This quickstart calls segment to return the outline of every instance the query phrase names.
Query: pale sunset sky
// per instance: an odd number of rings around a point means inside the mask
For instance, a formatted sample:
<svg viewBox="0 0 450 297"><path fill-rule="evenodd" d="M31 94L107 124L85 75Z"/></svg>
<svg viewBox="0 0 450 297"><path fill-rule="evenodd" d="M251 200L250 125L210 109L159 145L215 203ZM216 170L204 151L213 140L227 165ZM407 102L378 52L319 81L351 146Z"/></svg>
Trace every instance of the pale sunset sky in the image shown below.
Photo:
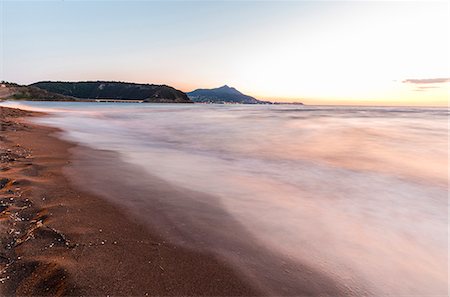
<svg viewBox="0 0 450 297"><path fill-rule="evenodd" d="M46 80L74 81L95 80L112 80L145 83L166 84L187 92L199 88L213 88L226 84L256 98L278 101L301 101L308 104L430 105L448 105L450 86L450 9L448 1L399 2L279 1L24 1L0 1L1 16L0 79L25 84Z"/></svg>

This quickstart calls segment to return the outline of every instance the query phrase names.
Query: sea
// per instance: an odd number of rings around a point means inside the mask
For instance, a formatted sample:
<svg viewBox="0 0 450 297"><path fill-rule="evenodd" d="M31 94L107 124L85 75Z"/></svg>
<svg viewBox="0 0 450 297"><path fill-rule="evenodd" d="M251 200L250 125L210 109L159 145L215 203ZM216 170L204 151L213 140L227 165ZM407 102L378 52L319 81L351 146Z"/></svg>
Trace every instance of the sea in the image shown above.
<svg viewBox="0 0 450 297"><path fill-rule="evenodd" d="M48 112L47 116L35 119L36 123L61 128L58 136L102 152L108 152L110 157L92 161L96 169L123 172L124 177L112 180L100 174L86 172L86 179L73 181L121 206L145 224L157 225L169 239L187 248L203 250L227 261L243 274L275 295L298 295L300 285L322 286L321 282L333 282L353 295L386 296L448 296L448 232L449 196L448 174L449 136L449 108L273 105L158 104L53 102L4 102L0 105Z"/></svg>

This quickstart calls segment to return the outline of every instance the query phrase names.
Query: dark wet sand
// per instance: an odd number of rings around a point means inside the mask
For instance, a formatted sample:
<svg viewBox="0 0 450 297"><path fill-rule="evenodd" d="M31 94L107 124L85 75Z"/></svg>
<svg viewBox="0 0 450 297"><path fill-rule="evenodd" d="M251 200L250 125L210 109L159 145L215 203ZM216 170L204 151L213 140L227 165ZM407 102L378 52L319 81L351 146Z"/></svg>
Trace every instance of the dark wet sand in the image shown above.
<svg viewBox="0 0 450 297"><path fill-rule="evenodd" d="M144 295L175 296L256 296L267 295L312 296L328 296L349 295L344 289L330 278L304 265L290 261L268 251L255 240L225 212L215 205L214 197L203 197L201 193L178 188L154 177L144 183L135 177L141 174L138 169L131 169L120 162L114 154L83 148L56 138L58 130L27 123L26 117L39 115L0 107L0 167L1 244L0 249L0 295L78 295L97 296L102 295L131 296ZM213 215L202 216L203 211Z"/></svg>
<svg viewBox="0 0 450 297"><path fill-rule="evenodd" d="M211 256L186 250L164 241L159 235L152 233L145 227L128 219L122 210L102 199L74 188L62 172L64 166L70 165L68 150L75 145L60 140L50 135L57 132L53 129L24 123L18 117L31 115L31 113L0 108L1 127L0 152L2 159L0 177L6 182L0 190L1 204L1 227L2 231L0 260L2 272L1 295L131 295L237 295L242 296L259 295L258 291L247 284L231 269Z"/></svg>

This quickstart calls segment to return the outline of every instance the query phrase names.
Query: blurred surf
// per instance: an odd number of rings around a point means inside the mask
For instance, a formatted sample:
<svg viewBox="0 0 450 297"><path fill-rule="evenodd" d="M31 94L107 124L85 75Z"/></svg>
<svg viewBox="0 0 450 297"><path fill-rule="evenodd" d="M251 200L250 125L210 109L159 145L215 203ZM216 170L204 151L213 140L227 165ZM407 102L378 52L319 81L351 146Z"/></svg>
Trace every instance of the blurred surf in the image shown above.
<svg viewBox="0 0 450 297"><path fill-rule="evenodd" d="M328 275L351 288L367 287L371 295L447 295L448 179L448 108L354 107L304 107L284 105L189 105L23 102L18 107L51 112L48 117L37 119L39 123L58 127L64 130L67 138L96 149L118 152L121 160L177 186L220 198L220 207L270 250L290 259L294 259ZM204 209L192 209L192 215L208 216ZM188 228L180 227L181 232L189 232ZM131 210L140 208L128 203ZM218 248L211 242L213 252ZM13 106L7 102L1 105Z"/></svg>

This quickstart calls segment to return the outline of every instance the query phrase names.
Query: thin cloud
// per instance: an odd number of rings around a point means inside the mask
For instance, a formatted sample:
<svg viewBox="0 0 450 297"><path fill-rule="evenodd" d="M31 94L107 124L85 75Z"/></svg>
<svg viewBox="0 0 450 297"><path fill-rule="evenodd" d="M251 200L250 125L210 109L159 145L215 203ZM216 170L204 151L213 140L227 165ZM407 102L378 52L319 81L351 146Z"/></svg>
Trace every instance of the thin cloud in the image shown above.
<svg viewBox="0 0 450 297"><path fill-rule="evenodd" d="M402 81L403 83L420 84L433 84L450 82L450 78L432 78L428 79L407 79Z"/></svg>
<svg viewBox="0 0 450 297"><path fill-rule="evenodd" d="M415 87L417 88L413 91L419 92L428 91L426 90L439 88L441 87L435 85L429 86L422 86L420 85Z"/></svg>
<svg viewBox="0 0 450 297"><path fill-rule="evenodd" d="M440 88L437 86L419 86L416 88L423 89L427 89Z"/></svg>

